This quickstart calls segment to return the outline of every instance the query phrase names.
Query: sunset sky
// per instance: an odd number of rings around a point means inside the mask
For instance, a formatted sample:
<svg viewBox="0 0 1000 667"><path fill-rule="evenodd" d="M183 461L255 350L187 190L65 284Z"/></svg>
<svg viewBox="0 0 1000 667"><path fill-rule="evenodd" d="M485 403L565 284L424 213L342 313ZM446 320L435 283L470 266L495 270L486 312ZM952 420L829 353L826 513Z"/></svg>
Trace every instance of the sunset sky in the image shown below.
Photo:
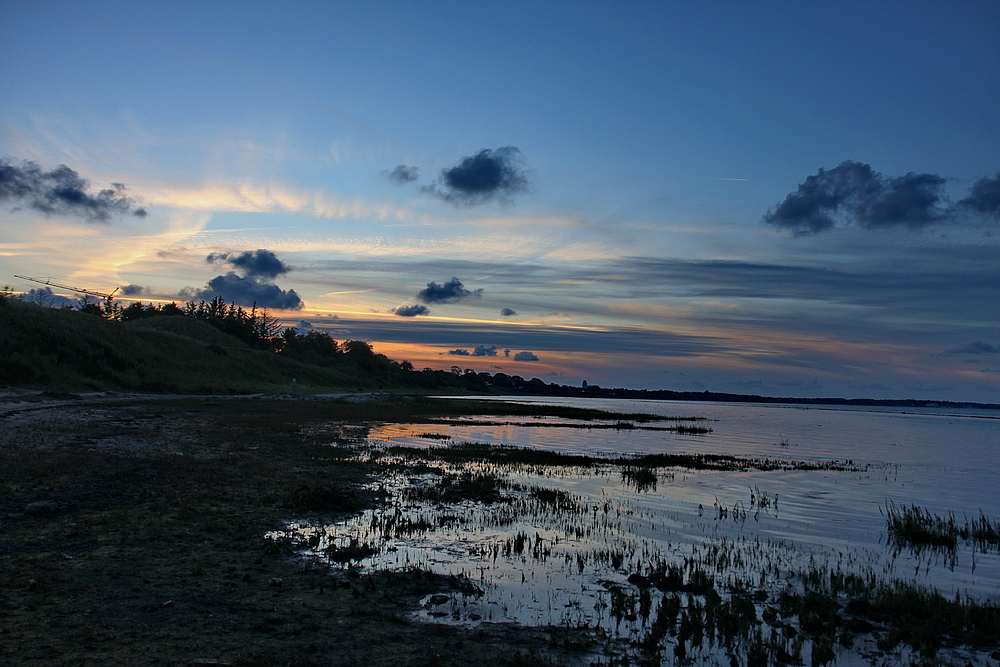
<svg viewBox="0 0 1000 667"><path fill-rule="evenodd" d="M1000 402L1000 2L976 2L358 2L57 2L5 0L0 30L0 281L23 293L42 286L14 276L25 275L154 303L212 297L266 306L285 323L372 342L376 350L419 367L495 370L559 383L812 397L916 398Z"/></svg>

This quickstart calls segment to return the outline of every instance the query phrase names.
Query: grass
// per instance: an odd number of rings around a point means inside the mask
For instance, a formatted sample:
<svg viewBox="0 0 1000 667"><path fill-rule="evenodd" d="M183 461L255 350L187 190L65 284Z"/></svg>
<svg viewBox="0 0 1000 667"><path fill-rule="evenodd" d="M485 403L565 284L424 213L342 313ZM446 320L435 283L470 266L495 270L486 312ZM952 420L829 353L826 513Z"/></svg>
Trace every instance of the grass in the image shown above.
<svg viewBox="0 0 1000 667"><path fill-rule="evenodd" d="M131 322L113 322L82 312L43 307L13 299L0 299L0 340L4 340L4 352L0 361L0 385L53 387L81 391L120 390L146 392L233 394L267 391L288 391L295 387L302 391L339 388L377 388L378 384L338 370L307 365L259 350L253 350L237 339L223 334L209 324L182 317L165 317L154 320Z"/></svg>
<svg viewBox="0 0 1000 667"><path fill-rule="evenodd" d="M897 506L890 501L883 511L890 543L898 549L906 547L917 552L927 549L954 553L961 542L984 551L991 549L1000 550L1000 525L995 524L983 514L972 520L966 519L963 524L959 524L953 515L941 517L924 508L913 505Z"/></svg>
<svg viewBox="0 0 1000 667"><path fill-rule="evenodd" d="M590 467L605 465L619 466L626 470L627 476L632 477L637 474L649 481L650 469L674 467L695 470L821 470L854 471L860 470L853 463L837 461L817 462L788 461L739 457L730 455L706 454L657 454L611 457L564 453L523 447L470 442L461 442L423 448L403 445L393 445L386 448L387 453L405 457L424 457L434 460L453 462L485 462L501 465L573 466Z"/></svg>
<svg viewBox="0 0 1000 667"><path fill-rule="evenodd" d="M702 435L713 432L710 427L680 425L667 427L647 426L638 426L633 423L621 420L611 424L597 424L589 423L583 424L540 422L515 422L505 421L437 419L431 422L435 424L463 426L509 426L535 428L563 428L597 430L601 429L618 431L627 430L640 430ZM680 419L675 417L658 417L657 420L666 421L676 421ZM620 419L627 418L628 414L614 413L614 417ZM586 416L582 419L600 419L601 417ZM648 416L644 415L642 421L651 421Z"/></svg>

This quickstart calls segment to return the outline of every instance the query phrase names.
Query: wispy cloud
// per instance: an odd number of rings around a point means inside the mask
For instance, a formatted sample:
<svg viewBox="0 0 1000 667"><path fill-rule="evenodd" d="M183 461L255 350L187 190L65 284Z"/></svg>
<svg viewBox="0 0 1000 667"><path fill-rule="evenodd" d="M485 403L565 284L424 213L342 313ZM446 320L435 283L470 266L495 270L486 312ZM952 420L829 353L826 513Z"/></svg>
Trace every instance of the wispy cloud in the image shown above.
<svg viewBox="0 0 1000 667"><path fill-rule="evenodd" d="M401 185L415 181L419 176L419 171L417 167L409 166L400 164L391 171L384 172L386 176L389 180Z"/></svg>
<svg viewBox="0 0 1000 667"><path fill-rule="evenodd" d="M225 212L296 213L319 218L342 219L372 219L382 221L418 222L422 219L407 209L388 202L376 202L359 199L344 198L321 192L309 192L280 185L260 185L245 183L207 183L199 186L187 187L170 184L150 184L142 189L143 199L151 204L199 211Z"/></svg>

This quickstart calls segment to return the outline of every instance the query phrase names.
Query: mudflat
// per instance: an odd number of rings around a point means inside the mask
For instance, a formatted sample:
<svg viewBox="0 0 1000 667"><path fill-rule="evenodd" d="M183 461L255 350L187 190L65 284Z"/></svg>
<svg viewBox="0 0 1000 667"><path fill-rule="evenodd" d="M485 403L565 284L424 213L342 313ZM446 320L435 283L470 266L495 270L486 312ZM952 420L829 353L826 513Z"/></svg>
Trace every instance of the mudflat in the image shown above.
<svg viewBox="0 0 1000 667"><path fill-rule="evenodd" d="M18 393L0 394L0 665L366 665L556 665L586 663L587 638L564 628L529 628L487 624L471 629L417 623L409 617L422 596L462 583L422 570L391 573L363 573L303 560L264 536L284 521L307 514L335 518L370 506L380 500L363 486L378 474L377 464L346 456L337 443L364 437L368 423L419 413L427 404L418 400L293 400L270 398L206 398Z"/></svg>

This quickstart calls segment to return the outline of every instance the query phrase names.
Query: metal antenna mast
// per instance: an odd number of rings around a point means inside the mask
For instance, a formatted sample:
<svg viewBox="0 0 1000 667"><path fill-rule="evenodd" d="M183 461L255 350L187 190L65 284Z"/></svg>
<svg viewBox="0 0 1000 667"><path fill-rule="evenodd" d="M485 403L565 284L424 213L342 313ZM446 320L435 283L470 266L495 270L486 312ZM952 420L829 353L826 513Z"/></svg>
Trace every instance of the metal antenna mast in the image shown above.
<svg viewBox="0 0 1000 667"><path fill-rule="evenodd" d="M15 277L43 284L57 287L79 293L96 296L106 299L111 299L118 290L117 286L111 293L104 293L70 286L52 281L51 278L34 278L15 274Z"/></svg>

